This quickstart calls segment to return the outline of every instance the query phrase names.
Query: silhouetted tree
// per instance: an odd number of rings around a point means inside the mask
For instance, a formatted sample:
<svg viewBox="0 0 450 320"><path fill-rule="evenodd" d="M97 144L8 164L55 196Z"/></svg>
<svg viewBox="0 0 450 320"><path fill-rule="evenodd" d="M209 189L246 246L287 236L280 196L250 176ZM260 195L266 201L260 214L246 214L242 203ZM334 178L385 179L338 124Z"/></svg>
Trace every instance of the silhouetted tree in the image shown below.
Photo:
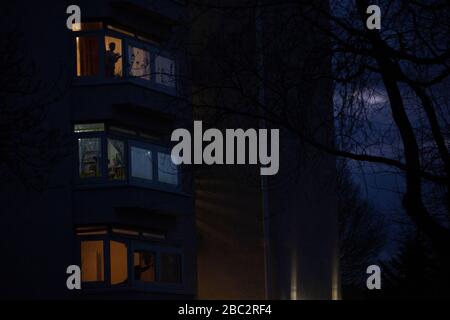
<svg viewBox="0 0 450 320"><path fill-rule="evenodd" d="M339 166L337 187L340 243L340 257L341 283L345 297L346 289L365 289L367 275L365 271L369 265L377 264L380 258L380 254L386 242L386 231L384 217L378 212L374 208L361 194L359 187L353 182L351 174L345 163L340 162Z"/></svg>
<svg viewBox="0 0 450 320"><path fill-rule="evenodd" d="M308 0L292 1L254 0L229 2L193 0L188 2L193 8L193 17L221 14L229 19L213 31L205 30L202 40L194 43L196 58L210 60L216 71L201 81L197 81L194 93L194 107L220 110L224 114L236 114L265 120L268 126L282 128L297 136L306 145L335 156L378 165L405 178L402 204L411 221L444 253L450 251L450 231L447 224L449 215L450 163L448 144L450 137L450 121L448 92L450 71L450 3L445 0L414 1L388 0L376 1L382 10L382 30L370 30L366 27L367 7L373 3L366 0L342 1L316 1ZM334 87L334 112L325 107ZM330 130L335 124L337 128L333 134ZM257 88L263 88L263 98Z"/></svg>
<svg viewBox="0 0 450 320"><path fill-rule="evenodd" d="M390 260L382 264L382 291L380 297L392 299L395 298L405 299L434 298L448 298L449 296L447 284L449 283L448 269L449 265L448 257L437 252L433 248L425 238L418 233L414 235L406 237L405 241L397 254L393 256Z"/></svg>
<svg viewBox="0 0 450 320"><path fill-rule="evenodd" d="M61 132L49 128L46 121L47 107L60 98L64 92L56 84L46 85L38 79L34 65L26 50L21 43L22 39L20 33L0 31L0 183L5 184L15 180L20 182L27 187L40 190L44 187L47 173L67 151L67 145Z"/></svg>

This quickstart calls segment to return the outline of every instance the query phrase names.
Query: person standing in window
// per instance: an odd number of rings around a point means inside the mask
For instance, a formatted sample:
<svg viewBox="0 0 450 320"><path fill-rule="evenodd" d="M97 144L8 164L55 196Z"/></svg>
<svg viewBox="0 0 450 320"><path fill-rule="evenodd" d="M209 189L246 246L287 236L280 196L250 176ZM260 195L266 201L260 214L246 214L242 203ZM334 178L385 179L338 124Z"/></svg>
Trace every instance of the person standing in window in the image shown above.
<svg viewBox="0 0 450 320"><path fill-rule="evenodd" d="M114 77L115 75L115 66L117 62L121 59L121 55L120 54L115 52L116 46L115 42L111 42L110 44L109 42L109 50L106 51L105 62L105 67L106 77Z"/></svg>
<svg viewBox="0 0 450 320"><path fill-rule="evenodd" d="M155 281L155 266L154 255L149 253L139 253L135 252L135 263L134 268L135 280L146 281L150 282Z"/></svg>

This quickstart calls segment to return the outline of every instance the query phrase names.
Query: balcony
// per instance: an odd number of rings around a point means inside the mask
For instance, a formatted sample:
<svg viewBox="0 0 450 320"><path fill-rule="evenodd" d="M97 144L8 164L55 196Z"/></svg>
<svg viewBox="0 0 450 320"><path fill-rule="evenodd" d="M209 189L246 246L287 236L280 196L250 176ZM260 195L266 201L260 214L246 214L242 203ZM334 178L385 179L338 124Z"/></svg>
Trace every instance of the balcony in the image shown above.
<svg viewBox="0 0 450 320"><path fill-rule="evenodd" d="M168 242L164 233L152 230L147 230L140 228L132 228L117 226L92 225L75 227L79 261L82 269L83 295L92 295L92 297L105 297L126 292L128 296L134 297L138 294L184 295L189 294L189 283L186 278L186 257L183 247L179 244Z"/></svg>
<svg viewBox="0 0 450 320"><path fill-rule="evenodd" d="M98 221L123 222L131 218L133 212L148 212L140 215L145 223L145 217L150 219L152 215L188 215L192 213L192 180L189 173L184 173L181 167L174 165L171 159L171 150L159 137L145 132L103 123L86 123L74 125L74 133L77 141L78 149L75 165L74 192L74 208L77 218L84 223L92 223ZM119 208L129 208L130 215L119 212Z"/></svg>
<svg viewBox="0 0 450 320"><path fill-rule="evenodd" d="M175 55L167 50L163 49L157 39L103 22L88 22L73 26L73 31L75 36L76 68L74 72L76 76L76 85L111 84L130 83L172 96L177 96L178 89L177 76L177 59Z"/></svg>

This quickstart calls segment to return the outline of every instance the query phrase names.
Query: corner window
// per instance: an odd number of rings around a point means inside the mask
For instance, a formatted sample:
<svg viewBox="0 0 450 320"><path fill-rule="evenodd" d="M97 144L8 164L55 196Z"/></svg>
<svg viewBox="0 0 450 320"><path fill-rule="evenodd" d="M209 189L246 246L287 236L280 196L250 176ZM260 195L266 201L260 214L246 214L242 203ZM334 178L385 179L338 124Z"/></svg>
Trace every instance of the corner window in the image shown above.
<svg viewBox="0 0 450 320"><path fill-rule="evenodd" d="M118 233L113 230L127 230L122 227L105 227L88 226L75 229L80 242L82 282L91 286L113 287L120 286L137 286L141 288L154 288L158 290L167 285L183 285L183 265L181 249L172 247L172 248L149 241L144 235L147 231L134 229L132 233ZM101 230L105 233L87 232L91 230Z"/></svg>
<svg viewBox="0 0 450 320"><path fill-rule="evenodd" d="M103 241L81 241L81 258L82 280L84 282L100 282L104 281L104 252Z"/></svg>
<svg viewBox="0 0 450 320"><path fill-rule="evenodd" d="M126 163L125 144L123 141L112 139L108 139L108 146L107 150L108 156L108 175L110 180L126 180Z"/></svg>
<svg viewBox="0 0 450 320"><path fill-rule="evenodd" d="M74 24L72 30L76 36L76 62L77 68L76 73L78 78L86 78L97 81L117 79L122 81L127 80L170 93L176 93L176 63L169 51L162 50L159 43L145 36L124 29L99 22L90 22L88 23Z"/></svg>
<svg viewBox="0 0 450 320"><path fill-rule="evenodd" d="M78 138L78 167L77 174L79 183L95 183L99 185L110 184L127 184L175 192L182 191L181 180L181 169L172 162L170 151L168 147L146 142L149 138L139 131L135 131L106 125L102 123L74 124L74 132Z"/></svg>
<svg viewBox="0 0 450 320"><path fill-rule="evenodd" d="M102 168L101 166L102 160L101 138L84 138L78 140L79 162L79 177L84 178L101 177L102 173Z"/></svg>
<svg viewBox="0 0 450 320"><path fill-rule="evenodd" d="M151 71L150 66L150 53L143 49L132 46L128 46L128 65L129 75L132 77L144 79L149 80L151 79L150 75Z"/></svg>
<svg viewBox="0 0 450 320"><path fill-rule="evenodd" d="M133 177L142 179L147 180L153 180L153 167L152 152L151 150L132 146L131 149L131 169Z"/></svg>
<svg viewBox="0 0 450 320"><path fill-rule="evenodd" d="M95 76L99 74L99 45L97 37L89 36L84 36L82 37L76 37L77 57L77 76L80 77L91 76Z"/></svg>

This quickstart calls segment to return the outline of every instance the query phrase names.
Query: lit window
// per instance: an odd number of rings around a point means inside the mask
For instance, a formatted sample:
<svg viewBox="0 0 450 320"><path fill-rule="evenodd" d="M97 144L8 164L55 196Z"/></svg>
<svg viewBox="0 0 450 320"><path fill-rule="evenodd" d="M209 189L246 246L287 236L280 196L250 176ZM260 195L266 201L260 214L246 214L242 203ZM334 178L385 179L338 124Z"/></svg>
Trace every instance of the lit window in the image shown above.
<svg viewBox="0 0 450 320"><path fill-rule="evenodd" d="M97 132L100 132L105 130L105 126L104 123L92 123L88 124L76 124L74 127L74 132L77 133Z"/></svg>
<svg viewBox="0 0 450 320"><path fill-rule="evenodd" d="M104 256L103 241L81 241L81 250L82 282L99 282L104 281Z"/></svg>
<svg viewBox="0 0 450 320"><path fill-rule="evenodd" d="M97 37L76 37L77 53L77 77L86 76L94 76L98 75L99 71L99 45Z"/></svg>
<svg viewBox="0 0 450 320"><path fill-rule="evenodd" d="M161 281L168 283L181 283L181 259L180 255L176 254L166 253L161 253Z"/></svg>
<svg viewBox="0 0 450 320"><path fill-rule="evenodd" d="M157 56L155 59L155 67L156 71L155 76L156 83L169 87L175 87L176 82L175 81L175 64L173 60L161 56Z"/></svg>
<svg viewBox="0 0 450 320"><path fill-rule="evenodd" d="M150 282L154 282L156 277L155 270L155 254L150 252L135 251L133 259L134 261L134 279L139 281Z"/></svg>
<svg viewBox="0 0 450 320"><path fill-rule="evenodd" d="M105 76L109 78L118 77L122 77L122 40L117 38L106 36L105 39Z"/></svg>
<svg viewBox="0 0 450 320"><path fill-rule="evenodd" d="M99 177L102 175L101 168L101 161L102 157L101 146L101 138L85 138L78 140L79 158L79 174L81 178Z"/></svg>
<svg viewBox="0 0 450 320"><path fill-rule="evenodd" d="M131 46L128 46L128 68L129 72L128 72L130 76L145 79L150 81L150 75L151 71L150 66L150 53L143 49Z"/></svg>
<svg viewBox="0 0 450 320"><path fill-rule="evenodd" d="M171 156L170 154L162 153L158 153L158 180L161 182L169 184L176 185L178 184L178 169L176 165L172 162Z"/></svg>
<svg viewBox="0 0 450 320"><path fill-rule="evenodd" d="M111 284L114 285L126 283L128 279L128 252L127 245L123 243L115 241L110 241L110 252L111 280Z"/></svg>
<svg viewBox="0 0 450 320"><path fill-rule="evenodd" d="M126 180L126 166L125 143L119 140L108 139L108 146L107 150L108 154L108 174L110 180Z"/></svg>
<svg viewBox="0 0 450 320"><path fill-rule="evenodd" d="M131 147L131 169L133 177L138 178L149 180L153 180L153 174L152 169L153 171L152 158L152 153L150 150L136 147Z"/></svg>

